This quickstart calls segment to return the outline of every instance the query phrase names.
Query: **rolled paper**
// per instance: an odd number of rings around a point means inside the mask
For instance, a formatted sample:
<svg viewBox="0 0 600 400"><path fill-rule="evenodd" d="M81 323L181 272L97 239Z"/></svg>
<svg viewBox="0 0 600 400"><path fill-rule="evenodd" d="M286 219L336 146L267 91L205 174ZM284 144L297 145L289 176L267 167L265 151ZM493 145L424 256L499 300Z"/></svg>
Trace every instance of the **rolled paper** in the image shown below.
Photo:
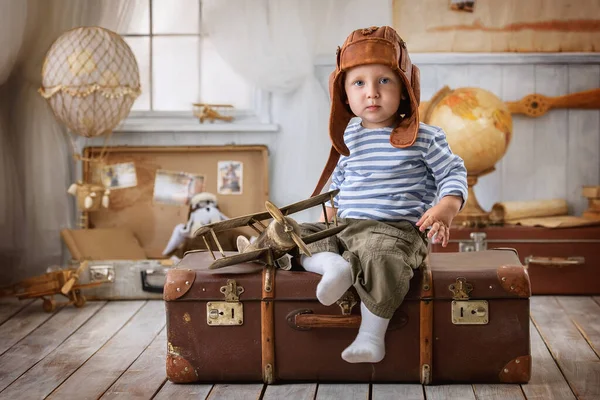
<svg viewBox="0 0 600 400"><path fill-rule="evenodd" d="M492 208L490 215L491 222L501 222L521 219L523 218L544 217L562 215L568 215L568 207L567 202L563 199L553 199L549 200L517 201L502 202L495 203Z"/></svg>

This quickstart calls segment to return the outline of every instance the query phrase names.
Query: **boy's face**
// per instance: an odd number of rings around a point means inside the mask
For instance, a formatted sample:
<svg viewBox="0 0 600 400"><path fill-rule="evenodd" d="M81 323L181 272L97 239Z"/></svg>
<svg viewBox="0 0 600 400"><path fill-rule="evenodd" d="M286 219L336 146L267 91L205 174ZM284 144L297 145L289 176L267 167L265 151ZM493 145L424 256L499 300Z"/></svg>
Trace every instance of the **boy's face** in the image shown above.
<svg viewBox="0 0 600 400"><path fill-rule="evenodd" d="M393 70L387 66L379 64L371 64L354 67L346 72L344 86L347 97L347 101L352 111L356 116L361 118L363 127L368 128L379 128L391 126L396 121L396 113L399 108L403 86L399 76Z"/></svg>

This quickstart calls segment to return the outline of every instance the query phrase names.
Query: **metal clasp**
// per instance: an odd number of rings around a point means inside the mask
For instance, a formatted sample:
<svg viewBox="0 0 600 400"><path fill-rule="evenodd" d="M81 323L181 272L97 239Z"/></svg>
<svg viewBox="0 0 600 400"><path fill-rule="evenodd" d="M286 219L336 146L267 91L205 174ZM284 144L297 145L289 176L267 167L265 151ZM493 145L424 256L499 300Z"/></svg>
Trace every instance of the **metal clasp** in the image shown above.
<svg viewBox="0 0 600 400"><path fill-rule="evenodd" d="M114 282L115 278L115 271L113 265L92 265L94 266L89 266L90 282Z"/></svg>
<svg viewBox="0 0 600 400"><path fill-rule="evenodd" d="M342 315L350 315L353 307L357 304L357 301L354 296L352 292L348 291L335 303L339 305L342 311Z"/></svg>
<svg viewBox="0 0 600 400"><path fill-rule="evenodd" d="M460 277L456 279L456 283L449 285L449 289L453 294L453 300L468 300L471 292L473 288L472 284L468 283L464 277Z"/></svg>
<svg viewBox="0 0 600 400"><path fill-rule="evenodd" d="M459 252L465 252L482 251L487 249L486 233L482 232L471 232L470 235L471 241L463 241L459 242Z"/></svg>
<svg viewBox="0 0 600 400"><path fill-rule="evenodd" d="M239 302L239 295L244 292L244 288L241 286L237 286L237 282L232 279L227 280L227 285L220 288L220 292L225 295L225 301L230 302Z"/></svg>

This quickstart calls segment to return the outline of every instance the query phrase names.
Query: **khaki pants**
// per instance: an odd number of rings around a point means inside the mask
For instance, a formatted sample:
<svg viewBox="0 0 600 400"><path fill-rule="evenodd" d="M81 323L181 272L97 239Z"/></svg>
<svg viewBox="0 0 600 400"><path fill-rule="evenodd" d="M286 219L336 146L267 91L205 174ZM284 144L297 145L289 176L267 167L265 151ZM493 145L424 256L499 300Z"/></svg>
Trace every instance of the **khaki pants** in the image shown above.
<svg viewBox="0 0 600 400"><path fill-rule="evenodd" d="M427 240L425 235L417 230L410 222L385 223L373 220L357 219L339 219L340 223L348 224L348 227L336 235L308 245L312 253L327 251L339 254L351 264L353 283L362 301L371 312L383 318L390 319L403 300L409 288L409 282L413 275L413 270L421 265L427 254ZM327 226L323 223L303 223L301 227L303 236L325 230Z"/></svg>

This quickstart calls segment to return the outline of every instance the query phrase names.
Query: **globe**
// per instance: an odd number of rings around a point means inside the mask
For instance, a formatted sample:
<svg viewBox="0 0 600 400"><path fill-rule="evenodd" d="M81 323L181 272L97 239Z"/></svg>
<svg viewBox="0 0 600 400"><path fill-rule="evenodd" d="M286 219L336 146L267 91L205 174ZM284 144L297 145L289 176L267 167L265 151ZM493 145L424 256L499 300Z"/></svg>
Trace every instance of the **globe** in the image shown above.
<svg viewBox="0 0 600 400"><path fill-rule="evenodd" d="M474 221L478 222L486 219L487 213L481 209L476 199L473 189L478 177L494 171L494 166L505 154L512 137L512 121L511 114L506 104L494 94L484 89L468 87L451 90L446 86L434 95L431 101L423 104L421 113L423 122L441 128L445 131L451 150L463 159L467 170L469 187L469 200L455 221Z"/></svg>

